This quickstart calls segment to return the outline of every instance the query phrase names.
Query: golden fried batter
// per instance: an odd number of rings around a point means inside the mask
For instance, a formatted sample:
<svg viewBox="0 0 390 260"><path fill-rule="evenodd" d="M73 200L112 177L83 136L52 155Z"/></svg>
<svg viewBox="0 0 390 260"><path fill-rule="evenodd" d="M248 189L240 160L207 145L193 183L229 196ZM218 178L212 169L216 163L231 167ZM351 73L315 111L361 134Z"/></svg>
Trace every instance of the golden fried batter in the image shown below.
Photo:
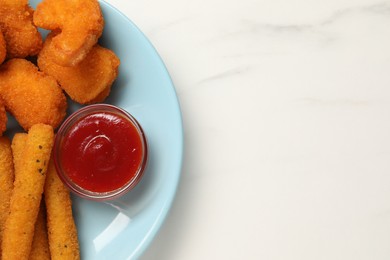
<svg viewBox="0 0 390 260"><path fill-rule="evenodd" d="M6 42L8 58L22 58L35 55L39 52L42 46L42 38L36 27L32 24L33 14L33 9L28 4L28 0L0 0L0 27L2 30Z"/></svg>
<svg viewBox="0 0 390 260"><path fill-rule="evenodd" d="M18 168L21 170L15 172L14 188L12 192L10 204L10 212L5 224L2 243L2 259L28 259L31 249L35 228L35 224L39 210L46 177L46 173L50 157L54 139L54 132L51 126L42 124L38 124L31 127L29 131L22 156L23 156L22 165Z"/></svg>
<svg viewBox="0 0 390 260"><path fill-rule="evenodd" d="M120 62L118 57L111 51L98 45L94 46L85 59L77 65L73 67L67 67L61 66L50 60L48 51L52 41L52 33L47 37L42 50L38 56L38 65L41 71L54 77L72 100L82 104L102 102L108 95L112 85L118 74L118 69Z"/></svg>
<svg viewBox="0 0 390 260"><path fill-rule="evenodd" d="M71 201L69 191L58 177L53 161L51 159L48 170L44 193L47 211L47 221L49 242L51 257L53 259L80 259L78 238L77 235L77 230L73 219Z"/></svg>
<svg viewBox="0 0 390 260"><path fill-rule="evenodd" d="M6 56L6 44L3 34L1 30L1 27L0 29L0 65L5 60Z"/></svg>
<svg viewBox="0 0 390 260"><path fill-rule="evenodd" d="M37 219L35 225L35 229L34 234L29 260L50 260L50 255L48 241L46 223L46 218L44 201L42 199ZM24 156L25 146L27 141L28 135L25 133L16 133L13 138L11 147L13 156L14 168L16 174L21 174L19 173L23 168Z"/></svg>
<svg viewBox="0 0 390 260"><path fill-rule="evenodd" d="M3 100L0 97L0 137L6 130L6 125L8 120L4 104Z"/></svg>
<svg viewBox="0 0 390 260"><path fill-rule="evenodd" d="M46 216L45 211L44 200L41 200L41 204L37 219L35 225L35 229L31 250L29 260L49 260L51 259L50 254L48 238L46 223Z"/></svg>
<svg viewBox="0 0 390 260"><path fill-rule="evenodd" d="M53 43L47 48L47 53L53 61L62 66L73 66L80 62L97 42L103 31L104 22L100 6L97 0L43 0L37 7L33 19L36 25L45 29L59 32L53 39Z"/></svg>
<svg viewBox="0 0 390 260"><path fill-rule="evenodd" d="M54 128L58 126L64 118L66 114L66 109L67 105L65 96L54 78L46 75L42 72L39 72L37 67L32 63L23 59L12 59L4 63L0 68L0 95L4 101L6 109L12 114L23 128L27 130L33 125L39 123L49 124Z"/></svg>
<svg viewBox="0 0 390 260"><path fill-rule="evenodd" d="M13 158L12 157L11 144L10 140L6 137L0 137L0 197L0 242L1 244L3 232L6 220L9 214L10 200L13 188L14 174ZM2 249L0 245L0 254Z"/></svg>
<svg viewBox="0 0 390 260"><path fill-rule="evenodd" d="M23 160L23 156L24 148L26 144L27 138L28 137L27 133L16 133L13 138L11 147L12 149L13 159L15 172L19 172L20 171Z"/></svg>

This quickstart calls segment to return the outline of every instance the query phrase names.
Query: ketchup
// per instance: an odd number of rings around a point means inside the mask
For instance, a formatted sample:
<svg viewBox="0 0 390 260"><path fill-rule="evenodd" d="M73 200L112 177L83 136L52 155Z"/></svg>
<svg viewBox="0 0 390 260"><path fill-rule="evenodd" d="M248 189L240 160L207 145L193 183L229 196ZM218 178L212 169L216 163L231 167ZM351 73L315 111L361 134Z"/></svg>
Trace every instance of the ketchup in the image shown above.
<svg viewBox="0 0 390 260"><path fill-rule="evenodd" d="M133 123L119 115L109 112L97 112L81 118L74 124L71 127L64 138L60 155L60 159L64 170L72 181L82 188L94 192L106 192L118 189L125 185L135 178L143 158L143 150L142 139Z"/></svg>

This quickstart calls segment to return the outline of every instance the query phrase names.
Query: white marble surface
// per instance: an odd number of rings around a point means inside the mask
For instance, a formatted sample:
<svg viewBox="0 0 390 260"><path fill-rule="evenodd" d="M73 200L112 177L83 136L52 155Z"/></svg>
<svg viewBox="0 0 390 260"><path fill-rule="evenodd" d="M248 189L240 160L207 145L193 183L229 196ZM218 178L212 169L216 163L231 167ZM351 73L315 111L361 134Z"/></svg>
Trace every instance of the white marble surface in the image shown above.
<svg viewBox="0 0 390 260"><path fill-rule="evenodd" d="M311 260L326 259L382 260L390 258L390 1L364 0L259 0L139 1L107 0L130 18L147 36L163 58L175 84L182 109L185 131L185 156L181 181L173 207L162 229L142 259L176 260L223 259Z"/></svg>

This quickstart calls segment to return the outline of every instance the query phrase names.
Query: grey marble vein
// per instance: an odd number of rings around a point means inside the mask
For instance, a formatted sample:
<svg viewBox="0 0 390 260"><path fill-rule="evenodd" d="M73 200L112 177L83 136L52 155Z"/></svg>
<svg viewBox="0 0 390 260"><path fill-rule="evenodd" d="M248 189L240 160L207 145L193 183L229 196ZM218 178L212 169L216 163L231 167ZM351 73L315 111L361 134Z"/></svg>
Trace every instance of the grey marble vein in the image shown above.
<svg viewBox="0 0 390 260"><path fill-rule="evenodd" d="M329 99L313 97L303 97L305 98L301 98L295 99L296 102L300 104L304 104L314 106L355 106L353 107L359 106L359 107L363 106L367 106L373 103L367 100L354 99L350 98L337 98Z"/></svg>
<svg viewBox="0 0 390 260"><path fill-rule="evenodd" d="M207 83L214 81L223 79L234 76L241 75L251 70L252 66L242 66L244 67L233 68L235 69L226 70L222 72L212 75L199 81L198 84L199 85Z"/></svg>

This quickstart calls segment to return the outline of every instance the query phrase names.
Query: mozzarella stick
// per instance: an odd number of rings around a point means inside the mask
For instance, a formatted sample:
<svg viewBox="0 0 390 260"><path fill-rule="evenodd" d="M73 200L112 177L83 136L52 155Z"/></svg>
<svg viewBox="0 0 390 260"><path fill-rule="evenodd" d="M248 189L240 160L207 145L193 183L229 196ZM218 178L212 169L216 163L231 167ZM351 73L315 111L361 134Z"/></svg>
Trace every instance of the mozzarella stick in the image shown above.
<svg viewBox="0 0 390 260"><path fill-rule="evenodd" d="M15 171L15 175L17 175L20 171L23 160L23 152L24 152L27 139L27 134L25 133L16 133L13 138L11 146L12 150L14 167Z"/></svg>
<svg viewBox="0 0 390 260"><path fill-rule="evenodd" d="M35 225L35 229L30 256L28 260L50 260L50 255L47 234L46 222L45 209L43 201L41 199L41 204L37 219ZM27 133L15 133L11 146L13 155L15 174L20 171L23 160L23 154L27 138Z"/></svg>
<svg viewBox="0 0 390 260"><path fill-rule="evenodd" d="M21 260L29 258L34 234L35 226L45 182L47 168L53 144L54 135L52 127L44 124L36 124L31 127L28 134L24 150L20 169L15 176L14 187L11 197L10 206L10 212L5 224L2 245L2 259L16 259Z"/></svg>
<svg viewBox="0 0 390 260"><path fill-rule="evenodd" d="M47 211L47 216L48 234L51 259L55 260L59 259L72 260L80 259L79 250L79 246L76 226L72 214L72 209L70 195L68 190L59 178L56 171L53 161L51 160L50 162L45 185L44 194Z"/></svg>
<svg viewBox="0 0 390 260"><path fill-rule="evenodd" d="M45 211L44 200L41 200L41 204L37 219L35 225L35 230L29 260L50 260L50 254L48 240L46 222L46 216Z"/></svg>
<svg viewBox="0 0 390 260"><path fill-rule="evenodd" d="M13 187L14 175L14 171L12 157L11 145L10 140L6 137L0 137L0 241L1 243L4 228L7 217L9 213L10 201L11 196ZM1 253L1 246L0 251Z"/></svg>

